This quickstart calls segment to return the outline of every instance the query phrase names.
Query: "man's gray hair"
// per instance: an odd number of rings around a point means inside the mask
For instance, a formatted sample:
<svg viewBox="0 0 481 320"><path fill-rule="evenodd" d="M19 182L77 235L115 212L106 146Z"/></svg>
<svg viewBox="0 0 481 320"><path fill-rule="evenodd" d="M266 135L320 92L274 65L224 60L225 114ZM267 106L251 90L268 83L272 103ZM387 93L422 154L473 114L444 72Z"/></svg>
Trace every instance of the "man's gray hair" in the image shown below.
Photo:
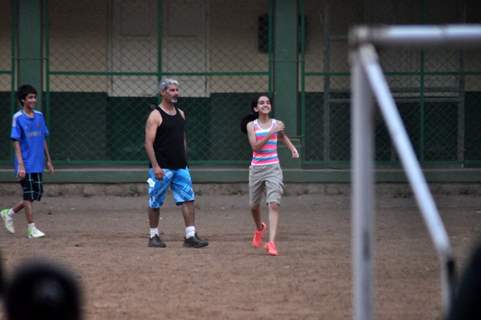
<svg viewBox="0 0 481 320"><path fill-rule="evenodd" d="M167 89L170 85L174 85L178 86L179 84L177 80L168 78L164 78L160 83L160 92L161 92Z"/></svg>

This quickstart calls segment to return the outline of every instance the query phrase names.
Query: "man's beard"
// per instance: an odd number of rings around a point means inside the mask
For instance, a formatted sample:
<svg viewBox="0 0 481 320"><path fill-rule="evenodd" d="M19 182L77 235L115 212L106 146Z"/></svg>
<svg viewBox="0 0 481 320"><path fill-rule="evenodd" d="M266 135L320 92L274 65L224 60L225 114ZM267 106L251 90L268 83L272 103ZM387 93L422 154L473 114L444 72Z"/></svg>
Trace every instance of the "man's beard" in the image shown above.
<svg viewBox="0 0 481 320"><path fill-rule="evenodd" d="M171 101L172 104L176 104L178 101L178 99L176 98L172 98Z"/></svg>

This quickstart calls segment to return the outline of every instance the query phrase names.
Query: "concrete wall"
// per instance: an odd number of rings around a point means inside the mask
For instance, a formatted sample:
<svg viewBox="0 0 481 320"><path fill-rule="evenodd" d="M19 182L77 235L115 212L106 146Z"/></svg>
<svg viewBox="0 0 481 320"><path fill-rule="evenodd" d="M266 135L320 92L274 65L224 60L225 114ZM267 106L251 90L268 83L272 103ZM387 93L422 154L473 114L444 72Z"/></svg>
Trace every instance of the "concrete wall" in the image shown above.
<svg viewBox="0 0 481 320"><path fill-rule="evenodd" d="M44 196L49 197L78 196L88 197L97 196L116 196L127 197L136 196L147 197L146 188L146 184L142 183L118 184L44 184ZM350 184L321 183L313 184L306 184L286 183L285 196L300 196L309 195L350 197L351 193L351 188ZM198 184L194 183L194 188L197 196L244 196L247 202L248 194L248 187L247 183L235 183L217 184L213 183L205 184ZM468 184L464 183L460 184L444 183L434 183L429 185L431 192L435 196L481 196L481 185L477 183ZM376 195L379 197L388 197L402 199L410 199L414 200L411 188L407 184L401 183L381 183L376 185ZM0 195L5 197L12 196L17 196L21 199L21 187L16 183L0 183Z"/></svg>

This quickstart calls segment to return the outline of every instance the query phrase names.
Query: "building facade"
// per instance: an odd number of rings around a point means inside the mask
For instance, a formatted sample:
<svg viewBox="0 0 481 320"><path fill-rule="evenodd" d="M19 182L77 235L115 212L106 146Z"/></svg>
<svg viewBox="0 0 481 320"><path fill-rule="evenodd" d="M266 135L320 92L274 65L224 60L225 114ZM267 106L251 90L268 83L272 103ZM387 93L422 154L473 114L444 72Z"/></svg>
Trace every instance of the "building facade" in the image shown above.
<svg viewBox="0 0 481 320"><path fill-rule="evenodd" d="M57 163L68 165L137 165L147 163L143 147L144 124L150 105L158 103L158 81L165 76L180 80L182 98L178 105L187 112L189 156L192 166L244 168L249 164L250 152L246 137L239 130L240 119L249 112L250 100L262 92L274 98L275 115L286 123L287 131L301 151L301 161L290 161L281 149L284 167L303 171L315 169L348 169L350 164L350 76L348 50L348 32L354 25L481 23L481 14L472 1L452 0L442 1L310 0L96 0L8 0L0 3L0 164L9 166L12 153L8 137L12 113L17 109L13 93L19 84L28 82L42 89L40 108L46 115L51 132L50 143L52 156ZM380 50L381 62L420 162L424 167L475 168L481 164L481 50L416 50L405 48ZM379 118L376 129L376 159L382 167L399 168L399 162L383 122Z"/></svg>

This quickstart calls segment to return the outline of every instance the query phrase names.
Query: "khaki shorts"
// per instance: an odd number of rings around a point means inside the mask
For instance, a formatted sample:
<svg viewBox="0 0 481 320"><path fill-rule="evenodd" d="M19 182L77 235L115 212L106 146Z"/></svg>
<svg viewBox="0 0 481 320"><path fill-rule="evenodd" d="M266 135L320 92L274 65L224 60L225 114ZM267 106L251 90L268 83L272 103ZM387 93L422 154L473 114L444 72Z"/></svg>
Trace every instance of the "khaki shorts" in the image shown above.
<svg viewBox="0 0 481 320"><path fill-rule="evenodd" d="M259 205L262 197L265 194L266 203L268 204L273 202L279 204L284 191L283 176L282 170L279 164L273 164L275 165L250 166L249 171L249 202L251 207Z"/></svg>

